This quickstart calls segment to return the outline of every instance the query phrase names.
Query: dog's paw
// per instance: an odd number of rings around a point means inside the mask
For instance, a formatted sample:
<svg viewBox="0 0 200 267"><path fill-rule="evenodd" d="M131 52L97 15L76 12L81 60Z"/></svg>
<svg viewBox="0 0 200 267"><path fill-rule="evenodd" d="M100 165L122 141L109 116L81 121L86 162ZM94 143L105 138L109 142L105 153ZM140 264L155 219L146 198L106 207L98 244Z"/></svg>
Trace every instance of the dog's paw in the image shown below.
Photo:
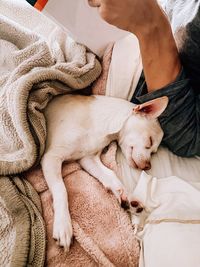
<svg viewBox="0 0 200 267"><path fill-rule="evenodd" d="M106 188L107 190L112 192L115 196L121 205L121 206L125 206L124 207L128 205L129 205L128 202L127 194L125 189L123 187L112 185L108 186L110 187L107 186Z"/></svg>
<svg viewBox="0 0 200 267"><path fill-rule="evenodd" d="M67 253L69 250L73 234L72 225L70 216L55 216L54 220L53 229L53 237L56 241L57 239L57 244L62 247L64 247L64 249Z"/></svg>
<svg viewBox="0 0 200 267"><path fill-rule="evenodd" d="M144 208L142 204L138 201L134 199L135 200L131 200L130 203L130 208L132 212L138 214L143 212Z"/></svg>

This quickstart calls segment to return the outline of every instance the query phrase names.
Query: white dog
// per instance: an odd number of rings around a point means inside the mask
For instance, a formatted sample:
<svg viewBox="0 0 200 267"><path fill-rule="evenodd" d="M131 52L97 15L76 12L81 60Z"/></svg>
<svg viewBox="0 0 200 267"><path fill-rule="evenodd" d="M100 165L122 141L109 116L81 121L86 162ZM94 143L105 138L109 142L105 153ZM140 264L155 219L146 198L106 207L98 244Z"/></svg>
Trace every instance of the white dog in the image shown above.
<svg viewBox="0 0 200 267"><path fill-rule="evenodd" d="M168 103L168 98L164 97L156 99L140 105L135 105L130 102L121 99L103 96L93 96L66 95L56 97L50 102L45 111L47 122L47 133L46 150L41 161L43 172L53 197L54 218L53 233L53 237L58 240L59 244L68 250L70 245L72 234L72 229L71 220L68 207L68 198L66 189L62 177L61 170L62 162L70 160L78 160L83 168L89 173L100 181L104 186L112 191L119 201L127 199L126 191L123 185L114 172L103 165L100 159L101 152L112 140L117 140L120 147L129 164L133 167L143 169L148 169L151 167L150 162L151 154L156 152L163 136L163 132L160 127L157 118L165 109Z"/></svg>

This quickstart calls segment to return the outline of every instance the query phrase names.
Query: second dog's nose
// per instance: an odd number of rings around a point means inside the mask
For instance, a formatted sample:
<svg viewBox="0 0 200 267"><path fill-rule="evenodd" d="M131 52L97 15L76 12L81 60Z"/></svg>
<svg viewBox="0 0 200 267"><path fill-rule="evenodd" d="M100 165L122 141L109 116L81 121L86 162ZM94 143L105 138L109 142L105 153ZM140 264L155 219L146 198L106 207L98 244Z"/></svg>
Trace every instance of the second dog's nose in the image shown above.
<svg viewBox="0 0 200 267"><path fill-rule="evenodd" d="M146 162L145 165L144 170L150 170L151 168L151 163L150 162Z"/></svg>

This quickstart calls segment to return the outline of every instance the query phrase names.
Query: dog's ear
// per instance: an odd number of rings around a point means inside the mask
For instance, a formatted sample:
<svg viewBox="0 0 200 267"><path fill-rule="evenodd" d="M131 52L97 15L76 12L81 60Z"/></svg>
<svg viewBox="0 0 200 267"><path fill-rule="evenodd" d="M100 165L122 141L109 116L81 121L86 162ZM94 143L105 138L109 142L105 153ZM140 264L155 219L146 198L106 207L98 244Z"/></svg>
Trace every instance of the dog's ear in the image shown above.
<svg viewBox="0 0 200 267"><path fill-rule="evenodd" d="M135 112L133 113L139 114L143 116L145 116L149 118L156 118L160 116L164 111L166 108L168 104L168 97L166 96L164 96L144 103L139 105L135 106L133 110Z"/></svg>

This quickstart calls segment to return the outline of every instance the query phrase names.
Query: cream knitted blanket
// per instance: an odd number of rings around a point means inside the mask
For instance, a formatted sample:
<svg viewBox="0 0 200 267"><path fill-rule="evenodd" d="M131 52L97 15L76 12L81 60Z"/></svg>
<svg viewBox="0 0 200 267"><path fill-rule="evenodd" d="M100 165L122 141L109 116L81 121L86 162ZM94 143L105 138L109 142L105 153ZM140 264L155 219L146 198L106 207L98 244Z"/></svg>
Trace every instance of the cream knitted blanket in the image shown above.
<svg viewBox="0 0 200 267"><path fill-rule="evenodd" d="M42 210L39 196L29 182L24 179L22 179L15 177L10 178L1 176L0 181L0 255L0 267L20 267L24 266L41 267L44 265L45 258L46 238L45 228L42 216Z"/></svg>
<svg viewBox="0 0 200 267"><path fill-rule="evenodd" d="M84 88L91 84L99 75L101 70L100 64L92 53L87 52L85 47L76 43L64 32L58 28L54 28L48 39L46 39L28 30L8 19L4 16L0 16L0 49L1 53L0 58L0 126L0 175L6 175L21 172L31 167L39 159L43 152L44 148L46 133L45 119L43 115L43 110L54 95L66 93L73 89L79 89Z"/></svg>

